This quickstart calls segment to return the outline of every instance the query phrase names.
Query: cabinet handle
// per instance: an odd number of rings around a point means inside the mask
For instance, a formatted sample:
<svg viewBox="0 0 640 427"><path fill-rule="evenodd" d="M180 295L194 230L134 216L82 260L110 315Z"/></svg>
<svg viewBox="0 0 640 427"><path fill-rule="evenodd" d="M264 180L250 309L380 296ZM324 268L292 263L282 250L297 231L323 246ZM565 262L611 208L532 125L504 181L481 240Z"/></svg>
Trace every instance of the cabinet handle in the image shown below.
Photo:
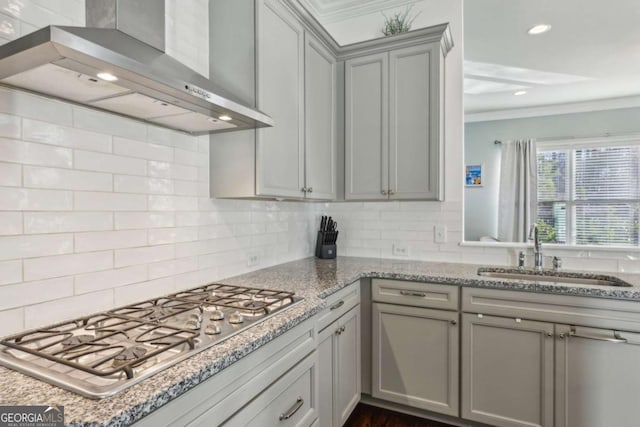
<svg viewBox="0 0 640 427"><path fill-rule="evenodd" d="M304 193L308 192L307 191L307 188L305 187L304 187L300 190Z"/></svg>
<svg viewBox="0 0 640 427"><path fill-rule="evenodd" d="M341 331L340 333L340 328L338 328L337 330L336 328L335 335L340 335Z"/></svg>
<svg viewBox="0 0 640 427"><path fill-rule="evenodd" d="M395 194L395 191L390 189L389 191L388 189L388 193L390 196Z"/></svg>
<svg viewBox="0 0 640 427"><path fill-rule="evenodd" d="M334 305L330 307L330 311L337 309L343 306L344 305L344 301L342 300L340 301Z"/></svg>
<svg viewBox="0 0 640 427"><path fill-rule="evenodd" d="M449 322L453 325L457 325L457 320L452 320Z"/></svg>
<svg viewBox="0 0 640 427"><path fill-rule="evenodd" d="M551 332L546 332L546 336L548 337L552 337L553 335L553 333Z"/></svg>
<svg viewBox="0 0 640 427"><path fill-rule="evenodd" d="M613 338L606 337L592 336L594 335L578 334L572 330L569 334L570 337L574 337L579 338L595 340L600 341L604 341L614 343L628 343L627 339L623 338L617 331L613 331Z"/></svg>
<svg viewBox="0 0 640 427"><path fill-rule="evenodd" d="M381 190L381 194L385 196L387 195L387 191L385 190Z"/></svg>
<svg viewBox="0 0 640 427"><path fill-rule="evenodd" d="M566 333L561 333L557 336L561 339L564 339L566 335L564 334Z"/></svg>
<svg viewBox="0 0 640 427"><path fill-rule="evenodd" d="M292 407L285 413L280 414L279 419L281 421L290 419L303 405L304 401L302 397L298 397L296 401Z"/></svg>
<svg viewBox="0 0 640 427"><path fill-rule="evenodd" d="M307 190L308 193L312 193L313 192L313 188L311 187L310 186Z"/></svg>
<svg viewBox="0 0 640 427"><path fill-rule="evenodd" d="M341 333L345 332L346 327L344 325L339 329L341 329Z"/></svg>
<svg viewBox="0 0 640 427"><path fill-rule="evenodd" d="M403 297L404 296L421 297L422 298L426 297L426 293L421 292L411 291L401 290L400 293Z"/></svg>

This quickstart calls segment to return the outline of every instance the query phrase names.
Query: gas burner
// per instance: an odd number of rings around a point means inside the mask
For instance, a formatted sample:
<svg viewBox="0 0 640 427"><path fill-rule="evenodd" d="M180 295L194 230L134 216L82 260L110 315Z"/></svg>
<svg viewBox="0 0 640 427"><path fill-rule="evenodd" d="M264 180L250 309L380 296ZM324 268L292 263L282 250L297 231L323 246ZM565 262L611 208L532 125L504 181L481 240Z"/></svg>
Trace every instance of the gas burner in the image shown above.
<svg viewBox="0 0 640 427"><path fill-rule="evenodd" d="M95 336L84 334L82 335L74 335L70 337L63 340L61 344L65 349L71 347L77 346L88 343L94 340Z"/></svg>
<svg viewBox="0 0 640 427"><path fill-rule="evenodd" d="M211 324L204 330L205 334L210 335L217 335L221 333L222 332L222 328L217 324Z"/></svg>
<svg viewBox="0 0 640 427"><path fill-rule="evenodd" d="M253 310L257 310L264 309L267 305L268 304L263 301L249 300L247 301L242 303L243 306L248 309Z"/></svg>
<svg viewBox="0 0 640 427"><path fill-rule="evenodd" d="M244 319L241 313L237 311L236 311L229 316L229 320L228 320L230 324L240 324L244 322Z"/></svg>
<svg viewBox="0 0 640 427"><path fill-rule="evenodd" d="M223 320L225 316L223 311L219 309L216 309L212 311L210 316L210 320L214 321L218 321Z"/></svg>
<svg viewBox="0 0 640 427"><path fill-rule="evenodd" d="M4 348L0 348L0 364L32 375L54 384L71 389L91 398L100 398L120 391L163 369L235 335L300 301L293 293L213 283L89 316L4 338L0 342Z"/></svg>

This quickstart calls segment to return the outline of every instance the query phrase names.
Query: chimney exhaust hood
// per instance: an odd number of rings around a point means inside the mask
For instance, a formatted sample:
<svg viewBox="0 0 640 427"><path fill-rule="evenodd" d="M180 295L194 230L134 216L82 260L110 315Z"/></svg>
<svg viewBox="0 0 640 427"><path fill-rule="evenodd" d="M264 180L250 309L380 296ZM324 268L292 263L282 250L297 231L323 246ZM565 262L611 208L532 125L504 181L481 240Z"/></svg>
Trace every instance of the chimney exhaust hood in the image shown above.
<svg viewBox="0 0 640 427"><path fill-rule="evenodd" d="M269 126L274 126L273 120L267 115L238 101L234 96L168 55L164 53L164 1L152 0L87 0L87 25L103 28L49 26L0 46L0 84L25 90L107 111L196 135Z"/></svg>

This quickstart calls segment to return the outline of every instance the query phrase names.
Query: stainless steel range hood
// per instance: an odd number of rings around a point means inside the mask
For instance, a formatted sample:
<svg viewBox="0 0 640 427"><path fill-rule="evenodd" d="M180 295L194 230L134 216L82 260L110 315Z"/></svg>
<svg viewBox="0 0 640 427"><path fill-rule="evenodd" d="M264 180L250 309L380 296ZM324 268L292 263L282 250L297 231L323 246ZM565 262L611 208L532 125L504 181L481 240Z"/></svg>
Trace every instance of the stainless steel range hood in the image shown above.
<svg viewBox="0 0 640 427"><path fill-rule="evenodd" d="M244 104L211 81L164 53L164 1L152 0L87 0L87 24L98 23L108 28L97 28L50 26L0 46L0 83L6 85L69 101L145 121L161 126L199 135L210 133L270 126L274 124L269 116ZM161 23L140 22L141 17L162 19ZM89 10L92 5L100 6Z"/></svg>

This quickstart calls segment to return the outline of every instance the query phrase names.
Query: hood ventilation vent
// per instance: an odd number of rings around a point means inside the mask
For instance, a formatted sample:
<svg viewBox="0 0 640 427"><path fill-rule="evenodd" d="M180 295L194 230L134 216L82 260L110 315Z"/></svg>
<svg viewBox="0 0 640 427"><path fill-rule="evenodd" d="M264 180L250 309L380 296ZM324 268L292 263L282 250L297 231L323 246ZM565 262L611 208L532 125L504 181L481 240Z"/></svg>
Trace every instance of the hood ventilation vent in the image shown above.
<svg viewBox="0 0 640 427"><path fill-rule="evenodd" d="M270 117L240 102L224 89L164 53L164 1L150 0L87 0L87 24L95 27L71 27L49 26L6 44L0 47L0 83L14 87L107 111L196 135L269 126L274 124Z"/></svg>

